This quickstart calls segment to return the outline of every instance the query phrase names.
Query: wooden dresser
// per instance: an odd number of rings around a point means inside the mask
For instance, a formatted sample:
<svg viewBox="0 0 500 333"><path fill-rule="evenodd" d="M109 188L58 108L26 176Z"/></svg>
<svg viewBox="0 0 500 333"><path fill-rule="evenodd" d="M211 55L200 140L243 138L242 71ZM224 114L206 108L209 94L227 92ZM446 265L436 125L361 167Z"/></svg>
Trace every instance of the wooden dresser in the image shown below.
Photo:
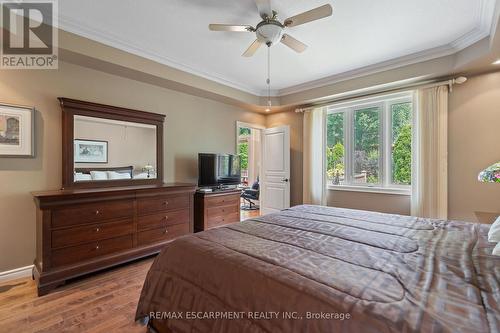
<svg viewBox="0 0 500 333"><path fill-rule="evenodd" d="M193 195L196 187L191 184L174 183L170 184L134 186L37 192L33 193L37 208L36 258L34 264L33 274L38 286L38 294L42 295L71 278L136 259L158 253L166 243L180 236L193 232Z"/></svg>
<svg viewBox="0 0 500 333"><path fill-rule="evenodd" d="M195 215L194 230L197 232L224 225L240 221L240 200L241 190L229 190L225 191L203 192L195 192Z"/></svg>

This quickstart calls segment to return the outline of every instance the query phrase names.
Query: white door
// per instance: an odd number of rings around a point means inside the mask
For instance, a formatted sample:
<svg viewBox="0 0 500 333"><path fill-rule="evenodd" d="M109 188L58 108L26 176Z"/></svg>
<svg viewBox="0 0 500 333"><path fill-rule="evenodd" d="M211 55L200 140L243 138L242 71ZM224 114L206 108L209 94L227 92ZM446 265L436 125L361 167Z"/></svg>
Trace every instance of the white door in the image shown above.
<svg viewBox="0 0 500 333"><path fill-rule="evenodd" d="M282 126L268 129L262 130L262 169L260 183L261 188L260 197L260 207L262 215L279 211L290 207L290 143L289 126Z"/></svg>

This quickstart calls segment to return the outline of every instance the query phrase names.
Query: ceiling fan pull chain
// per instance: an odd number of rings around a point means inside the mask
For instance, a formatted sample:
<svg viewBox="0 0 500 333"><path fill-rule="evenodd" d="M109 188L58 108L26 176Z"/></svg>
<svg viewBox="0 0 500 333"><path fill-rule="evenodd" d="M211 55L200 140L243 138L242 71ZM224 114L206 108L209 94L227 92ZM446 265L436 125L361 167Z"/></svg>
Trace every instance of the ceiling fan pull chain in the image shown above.
<svg viewBox="0 0 500 333"><path fill-rule="evenodd" d="M269 44L268 46L268 73L267 77L268 93L268 109L270 110L271 105L272 107L271 98L271 94L270 89L271 91L270 80L270 71L271 63L270 65L271 59L271 55L270 57L271 52L271 48Z"/></svg>

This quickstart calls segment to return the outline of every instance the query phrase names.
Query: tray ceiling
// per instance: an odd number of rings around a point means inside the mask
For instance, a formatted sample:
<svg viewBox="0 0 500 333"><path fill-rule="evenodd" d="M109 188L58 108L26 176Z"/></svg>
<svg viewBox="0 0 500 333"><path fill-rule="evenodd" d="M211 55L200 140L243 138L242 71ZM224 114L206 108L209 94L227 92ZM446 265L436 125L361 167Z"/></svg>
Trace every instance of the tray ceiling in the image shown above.
<svg viewBox="0 0 500 333"><path fill-rule="evenodd" d="M332 17L286 30L286 32L310 46L303 54L297 54L281 44L271 47L271 80L274 94L281 95L371 72L422 61L454 53L488 36L492 25L495 0L397 0L307 0L272 0L272 5L281 19L294 15L326 3L331 3L335 10ZM226 1L220 0L155 0L145 1L123 0L65 0L59 2L60 27L65 30L143 57L258 95L265 95L266 63L266 50L262 47L253 58L245 58L240 56L256 37L251 33L234 33L212 32L208 30L208 23L231 23L256 25L259 17L253 0Z"/></svg>

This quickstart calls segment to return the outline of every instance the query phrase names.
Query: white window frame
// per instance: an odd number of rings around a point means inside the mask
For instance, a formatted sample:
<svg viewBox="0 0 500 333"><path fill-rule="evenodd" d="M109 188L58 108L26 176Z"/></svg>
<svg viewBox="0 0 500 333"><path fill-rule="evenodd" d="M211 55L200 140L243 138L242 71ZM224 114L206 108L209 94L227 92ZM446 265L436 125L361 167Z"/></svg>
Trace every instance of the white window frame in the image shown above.
<svg viewBox="0 0 500 333"><path fill-rule="evenodd" d="M403 103L412 103L412 118L415 119L415 91L407 91L399 93L368 98L334 104L327 107L327 114L340 113L344 113L344 165L345 169L344 176L345 185L335 185L328 183L328 189L333 190L381 193L411 195L411 185L401 185L392 183L392 125L391 105ZM355 184L353 179L354 173L353 163L354 149L354 115L357 110L379 107L381 109L380 115L379 138L381 137L379 151L379 178L380 182L377 184ZM325 122L325 134L327 130Z"/></svg>

